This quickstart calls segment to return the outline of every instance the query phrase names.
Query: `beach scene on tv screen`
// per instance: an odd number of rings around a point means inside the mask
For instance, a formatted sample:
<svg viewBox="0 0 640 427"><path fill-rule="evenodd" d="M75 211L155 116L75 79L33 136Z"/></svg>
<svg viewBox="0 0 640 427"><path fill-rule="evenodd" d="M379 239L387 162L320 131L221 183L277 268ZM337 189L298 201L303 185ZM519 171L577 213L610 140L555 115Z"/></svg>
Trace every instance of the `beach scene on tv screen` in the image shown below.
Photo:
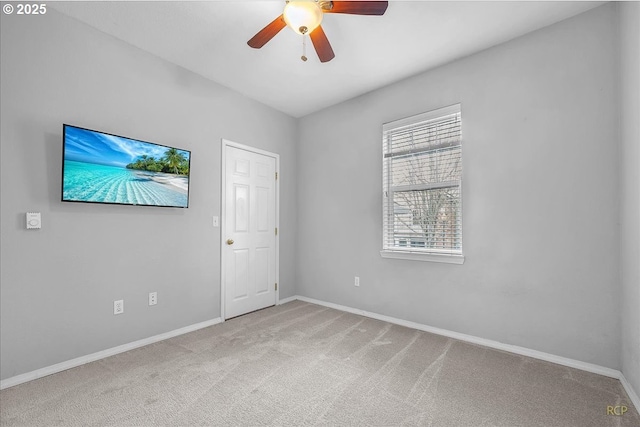
<svg viewBox="0 0 640 427"><path fill-rule="evenodd" d="M189 169L190 153L186 151L75 127L65 126L64 168L62 196L63 201L95 202L160 206L187 207L188 202Z"/></svg>

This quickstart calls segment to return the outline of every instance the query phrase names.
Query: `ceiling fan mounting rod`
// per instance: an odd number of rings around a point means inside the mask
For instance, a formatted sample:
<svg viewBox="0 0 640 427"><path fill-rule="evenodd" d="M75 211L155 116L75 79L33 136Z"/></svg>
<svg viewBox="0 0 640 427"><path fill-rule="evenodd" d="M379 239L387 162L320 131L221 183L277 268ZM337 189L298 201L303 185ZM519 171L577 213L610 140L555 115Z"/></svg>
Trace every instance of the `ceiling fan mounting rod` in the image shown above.
<svg viewBox="0 0 640 427"><path fill-rule="evenodd" d="M333 2L330 0L312 0L317 3L320 8L324 10L331 10L333 7ZM295 0L286 0L285 3L289 3L291 1L297 1Z"/></svg>

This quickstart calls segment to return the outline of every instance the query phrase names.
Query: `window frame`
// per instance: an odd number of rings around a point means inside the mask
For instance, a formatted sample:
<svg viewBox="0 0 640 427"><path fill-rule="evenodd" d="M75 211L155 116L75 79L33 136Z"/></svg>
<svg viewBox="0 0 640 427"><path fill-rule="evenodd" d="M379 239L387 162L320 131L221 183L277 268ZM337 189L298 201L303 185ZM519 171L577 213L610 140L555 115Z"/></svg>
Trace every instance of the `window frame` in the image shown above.
<svg viewBox="0 0 640 427"><path fill-rule="evenodd" d="M385 199L391 198L390 190L391 186L389 181L391 178L390 163L384 148L390 149L385 140L388 132L405 127L410 127L426 121L435 120L455 114L460 114L460 140L459 138L461 168L463 167L462 130L462 119L461 104L455 104L450 106L430 111L383 124L382 135L383 198L382 227L382 249L380 253L382 258L461 264L465 263L462 244L463 224L462 207L463 195L462 187L463 183L463 176L461 171L458 187L459 191L460 236L461 244L459 252L451 252L451 250L440 250L432 248L422 250L412 244L411 237L403 237L406 246L389 246L388 242L392 239L387 234L387 228L393 221L385 215L393 216L393 211L389 212L388 204L393 202ZM441 186L446 187L448 183L424 184L425 189L433 189ZM401 190L405 187L416 187L415 186L398 186L395 191ZM413 208L410 211L413 218Z"/></svg>

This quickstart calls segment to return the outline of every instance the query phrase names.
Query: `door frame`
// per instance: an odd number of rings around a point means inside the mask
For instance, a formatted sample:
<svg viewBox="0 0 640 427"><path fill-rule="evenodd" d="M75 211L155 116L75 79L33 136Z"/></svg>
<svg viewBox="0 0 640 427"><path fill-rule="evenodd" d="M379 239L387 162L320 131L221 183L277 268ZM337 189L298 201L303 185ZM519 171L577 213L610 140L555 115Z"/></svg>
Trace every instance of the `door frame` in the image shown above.
<svg viewBox="0 0 640 427"><path fill-rule="evenodd" d="M260 149L228 140L223 138L221 146L221 190L220 213L220 315L221 320L225 322L226 316L225 310L226 292L226 271L225 246L226 238L225 234L226 230L226 168L227 164L226 148L231 147L266 156L271 157L275 159L275 169L278 178L275 181L275 225L279 232L275 237L275 279L278 286L275 292L275 305L279 304L279 293L280 287L279 282L279 247L280 229L279 224L280 202L280 158L279 154Z"/></svg>

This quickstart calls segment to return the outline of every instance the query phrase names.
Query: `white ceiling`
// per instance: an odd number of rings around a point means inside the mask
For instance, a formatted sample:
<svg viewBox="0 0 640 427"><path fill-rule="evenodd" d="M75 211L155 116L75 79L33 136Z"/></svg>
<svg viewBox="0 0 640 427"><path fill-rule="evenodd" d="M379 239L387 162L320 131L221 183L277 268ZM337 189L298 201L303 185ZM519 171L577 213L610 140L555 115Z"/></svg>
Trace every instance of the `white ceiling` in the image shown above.
<svg viewBox="0 0 640 427"><path fill-rule="evenodd" d="M327 63L320 63L311 43L307 39L307 62L301 61L302 45L301 37L288 28L284 29L260 50L252 49L245 43L256 33L282 13L284 1L259 0L255 1L236 0L232 1L104 1L48 3L50 7L86 23L106 33L290 115L300 117L407 77L479 51L599 6L604 2L551 1L541 2L527 1L523 2L391 1L384 16L361 16L326 13L322 25L337 57Z"/></svg>

